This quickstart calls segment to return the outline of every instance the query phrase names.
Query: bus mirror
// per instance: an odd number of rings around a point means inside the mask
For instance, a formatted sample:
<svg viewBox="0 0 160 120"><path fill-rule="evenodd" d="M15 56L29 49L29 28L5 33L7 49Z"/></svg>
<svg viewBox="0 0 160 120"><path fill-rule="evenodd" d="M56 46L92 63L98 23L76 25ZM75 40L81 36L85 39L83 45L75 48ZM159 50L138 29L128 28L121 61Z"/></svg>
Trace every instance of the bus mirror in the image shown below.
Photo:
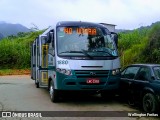
<svg viewBox="0 0 160 120"><path fill-rule="evenodd" d="M42 43L43 44L47 43L47 36L43 36L41 37Z"/></svg>
<svg viewBox="0 0 160 120"><path fill-rule="evenodd" d="M114 32L111 32L111 35L113 35L113 39L115 43L117 48L118 48L118 34Z"/></svg>
<svg viewBox="0 0 160 120"><path fill-rule="evenodd" d="M51 40L52 43L54 40L54 33L52 32L50 32Z"/></svg>
<svg viewBox="0 0 160 120"><path fill-rule="evenodd" d="M54 47L54 32L50 32L50 37L51 35L50 42L51 44L52 42L52 47Z"/></svg>
<svg viewBox="0 0 160 120"><path fill-rule="evenodd" d="M54 33L53 32L49 32L47 35L47 43L52 43L50 42L54 41Z"/></svg>

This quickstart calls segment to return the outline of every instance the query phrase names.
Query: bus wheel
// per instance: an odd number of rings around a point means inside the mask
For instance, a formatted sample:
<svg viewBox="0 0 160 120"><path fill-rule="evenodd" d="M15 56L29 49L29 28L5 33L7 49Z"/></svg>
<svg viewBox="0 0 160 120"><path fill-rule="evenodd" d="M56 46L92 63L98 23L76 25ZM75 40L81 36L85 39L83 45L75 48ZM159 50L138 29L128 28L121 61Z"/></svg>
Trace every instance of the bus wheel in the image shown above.
<svg viewBox="0 0 160 120"><path fill-rule="evenodd" d="M50 82L49 90L51 101L55 103L59 101L58 90L57 92L54 88L53 81Z"/></svg>
<svg viewBox="0 0 160 120"><path fill-rule="evenodd" d="M36 89L37 88L39 88L39 82L35 80Z"/></svg>
<svg viewBox="0 0 160 120"><path fill-rule="evenodd" d="M158 108L158 104L156 100L154 95L150 93L146 93L143 97L143 108L145 112L156 112Z"/></svg>

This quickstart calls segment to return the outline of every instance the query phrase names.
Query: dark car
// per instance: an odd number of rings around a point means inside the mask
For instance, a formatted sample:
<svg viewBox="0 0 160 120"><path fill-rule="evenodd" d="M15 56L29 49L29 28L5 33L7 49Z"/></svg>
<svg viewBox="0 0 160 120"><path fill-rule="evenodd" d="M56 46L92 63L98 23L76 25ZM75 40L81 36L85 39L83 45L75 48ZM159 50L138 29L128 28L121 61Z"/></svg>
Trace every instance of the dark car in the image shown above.
<svg viewBox="0 0 160 120"><path fill-rule="evenodd" d="M138 104L142 105L144 111L147 112L155 112L159 110L160 96L160 64L134 64L127 67L121 72L120 87L121 95L126 98L131 102L129 103L135 104L133 105L140 103Z"/></svg>

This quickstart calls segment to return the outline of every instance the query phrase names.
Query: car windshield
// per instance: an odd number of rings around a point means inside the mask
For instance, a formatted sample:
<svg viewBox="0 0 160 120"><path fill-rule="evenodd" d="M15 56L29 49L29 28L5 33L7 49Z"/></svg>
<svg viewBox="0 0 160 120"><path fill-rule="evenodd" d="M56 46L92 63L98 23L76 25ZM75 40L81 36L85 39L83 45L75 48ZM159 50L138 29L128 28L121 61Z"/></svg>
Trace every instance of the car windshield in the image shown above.
<svg viewBox="0 0 160 120"><path fill-rule="evenodd" d="M160 66L156 67L153 68L156 78L160 80Z"/></svg>
<svg viewBox="0 0 160 120"><path fill-rule="evenodd" d="M80 26L76 27L70 26L72 27L58 27L57 30L57 43L58 47L57 48L59 57L60 56L86 56L91 58L92 57L100 57L111 56L109 57L117 56L117 52L114 41L112 39L110 34L107 34L107 31L104 29L96 27L88 27Z"/></svg>

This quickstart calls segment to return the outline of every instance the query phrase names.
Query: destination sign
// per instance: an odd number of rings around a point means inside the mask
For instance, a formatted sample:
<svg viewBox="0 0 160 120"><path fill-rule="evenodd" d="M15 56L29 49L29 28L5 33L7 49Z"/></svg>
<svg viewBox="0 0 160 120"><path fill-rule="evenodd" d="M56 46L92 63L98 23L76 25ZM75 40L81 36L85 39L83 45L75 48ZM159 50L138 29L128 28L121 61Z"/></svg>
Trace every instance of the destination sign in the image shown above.
<svg viewBox="0 0 160 120"><path fill-rule="evenodd" d="M79 34L83 34L92 35L96 35L97 33L96 28L76 28L76 33ZM72 34L73 32L73 28L69 27L65 27L67 28L64 28L64 31L63 29L64 33L68 34Z"/></svg>

